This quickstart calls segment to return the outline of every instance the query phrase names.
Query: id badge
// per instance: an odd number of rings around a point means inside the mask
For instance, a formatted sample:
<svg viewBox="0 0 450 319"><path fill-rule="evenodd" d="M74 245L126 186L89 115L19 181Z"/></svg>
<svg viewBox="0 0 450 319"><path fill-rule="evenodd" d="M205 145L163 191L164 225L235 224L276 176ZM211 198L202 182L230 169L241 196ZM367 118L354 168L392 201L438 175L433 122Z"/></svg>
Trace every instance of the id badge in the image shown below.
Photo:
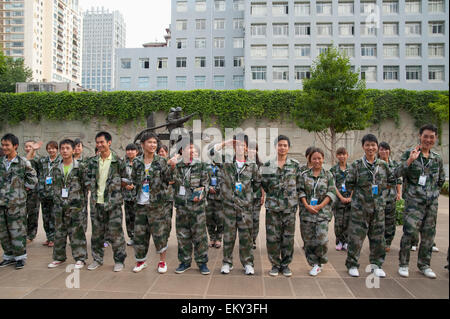
<svg viewBox="0 0 450 319"><path fill-rule="evenodd" d="M378 185L372 185L372 194L374 195L378 195Z"/></svg>
<svg viewBox="0 0 450 319"><path fill-rule="evenodd" d="M318 199L316 198L312 198L310 202L310 205L313 206L317 206L318 204Z"/></svg>
<svg viewBox="0 0 450 319"><path fill-rule="evenodd" d="M238 192L242 192L242 183L236 183L235 186L235 190Z"/></svg>
<svg viewBox="0 0 450 319"><path fill-rule="evenodd" d="M46 178L46 185L51 185L52 183L52 177L50 176Z"/></svg>
<svg viewBox="0 0 450 319"><path fill-rule="evenodd" d="M69 196L69 189L65 188L63 188L62 191L62 198L68 198Z"/></svg>
<svg viewBox="0 0 450 319"><path fill-rule="evenodd" d="M181 196L185 196L186 194L186 190L184 186L180 186L179 195Z"/></svg>
<svg viewBox="0 0 450 319"><path fill-rule="evenodd" d="M341 192L347 192L346 186L344 182L341 186Z"/></svg>
<svg viewBox="0 0 450 319"><path fill-rule="evenodd" d="M217 184L217 178L216 177L212 177L211 180L211 186L216 186Z"/></svg>
<svg viewBox="0 0 450 319"><path fill-rule="evenodd" d="M149 185L150 184L146 183L144 185L143 183L142 189L143 193L149 193Z"/></svg>
<svg viewBox="0 0 450 319"><path fill-rule="evenodd" d="M428 176L423 175L421 176L420 176L418 184L421 186L425 186L426 185L427 177Z"/></svg>

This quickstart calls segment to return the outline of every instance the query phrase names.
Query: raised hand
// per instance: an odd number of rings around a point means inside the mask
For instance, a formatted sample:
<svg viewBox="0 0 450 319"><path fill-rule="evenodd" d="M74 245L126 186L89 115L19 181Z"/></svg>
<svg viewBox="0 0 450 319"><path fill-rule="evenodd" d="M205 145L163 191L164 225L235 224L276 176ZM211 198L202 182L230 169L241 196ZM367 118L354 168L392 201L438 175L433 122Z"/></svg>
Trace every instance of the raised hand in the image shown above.
<svg viewBox="0 0 450 319"><path fill-rule="evenodd" d="M421 152L420 147L420 145L418 145L411 151L410 156L407 162L408 166L414 161L418 158Z"/></svg>

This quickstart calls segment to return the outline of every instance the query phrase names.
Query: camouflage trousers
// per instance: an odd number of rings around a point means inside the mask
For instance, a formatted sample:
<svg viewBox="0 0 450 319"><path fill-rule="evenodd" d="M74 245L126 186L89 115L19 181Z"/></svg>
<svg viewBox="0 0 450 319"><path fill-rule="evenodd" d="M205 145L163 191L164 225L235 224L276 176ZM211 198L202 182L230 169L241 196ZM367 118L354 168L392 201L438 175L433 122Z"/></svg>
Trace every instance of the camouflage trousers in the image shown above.
<svg viewBox="0 0 450 319"><path fill-rule="evenodd" d="M301 217L300 223L300 227L304 235L305 251L306 258L309 265L312 266L317 265L321 266L328 262L327 251L328 253L328 227L329 221L327 220L313 222L309 221L304 221Z"/></svg>
<svg viewBox="0 0 450 319"><path fill-rule="evenodd" d="M429 203L419 205L415 202L410 200L406 200L405 205L404 217L403 234L400 245L400 251L399 255L400 267L409 267L410 251L413 241L419 238L419 233L421 239L418 254L418 261L417 265L420 270L423 270L430 267L432 253L432 249L436 232L436 226L438 206L438 201L436 200Z"/></svg>
<svg viewBox="0 0 450 319"><path fill-rule="evenodd" d="M252 235L253 219L251 206L246 208L236 206L232 207L225 204L224 207L224 229L223 252L223 262L233 266L233 251L236 239L236 233L239 232L239 254L241 263L244 267L249 264L253 266L254 260L252 249Z"/></svg>
<svg viewBox="0 0 450 319"><path fill-rule="evenodd" d="M67 237L69 237L73 258L77 261L85 261L87 258L87 247L86 238L83 225L83 218L82 216L83 208L71 207L67 205L55 205L55 238L53 253L53 260L58 261L64 261L67 259L66 252Z"/></svg>
<svg viewBox="0 0 450 319"><path fill-rule="evenodd" d="M206 224L205 206L201 205L190 205L186 206L177 206L176 219L176 230L178 245L178 258L181 263L187 264L191 264L192 260L192 251L194 251L194 256L195 262L199 265L208 262L208 242Z"/></svg>
<svg viewBox="0 0 450 319"><path fill-rule="evenodd" d="M41 199L42 216L43 220L43 224L46 235L48 241L54 241L55 231L55 219L54 206L53 199Z"/></svg>
<svg viewBox="0 0 450 319"><path fill-rule="evenodd" d="M83 229L85 233L87 232L88 222L88 218L89 196L89 192L86 192L85 195L85 201L83 204L83 209L80 216L81 218Z"/></svg>
<svg viewBox="0 0 450 319"><path fill-rule="evenodd" d="M334 229L336 240L336 245L340 242L343 244L349 242L348 234L350 218L351 208L351 204L345 205L341 205L338 203L333 210L334 216Z"/></svg>
<svg viewBox="0 0 450 319"><path fill-rule="evenodd" d="M280 268L288 265L292 262L294 251L295 222L296 218L297 206L283 211L266 210L266 241L268 257L272 265Z"/></svg>
<svg viewBox="0 0 450 319"><path fill-rule="evenodd" d="M165 231L166 239L168 242L171 233L172 227L172 221L174 205L173 201L168 201L164 203L164 208L166 220L166 224Z"/></svg>
<svg viewBox="0 0 450 319"><path fill-rule="evenodd" d="M260 198L254 200L252 211L253 215L253 220L252 235L252 239L254 245L255 243L259 233L259 228L260 224L259 219L260 221L261 204L261 200Z"/></svg>
<svg viewBox="0 0 450 319"><path fill-rule="evenodd" d="M26 211L27 213L27 239L34 240L36 236L38 228L38 223L40 203L38 193L35 191L27 191Z"/></svg>
<svg viewBox="0 0 450 319"><path fill-rule="evenodd" d="M127 236L128 234L129 239L134 241L135 229L135 223L136 217L137 211L136 213L137 206L136 202L132 201L124 201L125 218L126 224Z"/></svg>
<svg viewBox="0 0 450 319"><path fill-rule="evenodd" d="M113 251L115 263L124 263L126 256L126 247L122 225L122 210L120 205L109 210L105 210L104 205L96 204L95 206L91 204L91 215L92 233L91 242L92 256L94 260L103 265L104 249L104 243L106 240L110 241Z"/></svg>
<svg viewBox="0 0 450 319"><path fill-rule="evenodd" d="M157 254L160 254L167 250L168 246L167 244L166 229L167 220L165 214L164 208L162 207L153 208L147 205L142 205L136 204L136 216L134 228L134 242L133 246L135 251L135 257L137 262L141 262L146 261L151 237L153 237L153 239Z"/></svg>
<svg viewBox="0 0 450 319"><path fill-rule="evenodd" d="M223 231L224 228L223 223L223 202L219 200L208 199L206 210L206 219L208 232L210 241L222 241Z"/></svg>
<svg viewBox="0 0 450 319"><path fill-rule="evenodd" d="M386 203L385 214L385 237L386 245L387 247L391 246L391 244L395 236L396 228L396 202L394 201L395 202L390 202Z"/></svg>
<svg viewBox="0 0 450 319"><path fill-rule="evenodd" d="M301 226L300 229L300 234L302 239L303 245L303 249L305 246L305 240L303 232ZM303 204L302 204L300 200L299 203L299 216L301 216L302 209L304 210L305 208ZM301 218L300 219L301 221Z"/></svg>
<svg viewBox="0 0 450 319"><path fill-rule="evenodd" d="M0 241L4 253L3 258L5 260L26 260L27 256L26 249L26 207L16 207L8 208L0 205Z"/></svg>
<svg viewBox="0 0 450 319"><path fill-rule="evenodd" d="M373 207L363 207L357 203L352 203L351 214L351 218L349 228L349 240L348 253L346 261L346 266L349 270L352 267L360 268L358 262L365 237L368 236L369 240L370 254L369 259L371 264L377 265L380 269L384 262L386 254L385 247L385 240L384 236L385 232L385 225L384 206L377 209L377 210Z"/></svg>

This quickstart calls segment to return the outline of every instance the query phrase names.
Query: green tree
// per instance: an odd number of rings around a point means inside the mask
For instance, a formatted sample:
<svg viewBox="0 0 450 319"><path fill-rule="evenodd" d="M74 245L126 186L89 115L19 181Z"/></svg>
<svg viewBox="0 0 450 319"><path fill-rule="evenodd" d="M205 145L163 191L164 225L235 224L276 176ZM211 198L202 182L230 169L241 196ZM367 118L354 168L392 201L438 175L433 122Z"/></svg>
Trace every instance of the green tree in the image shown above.
<svg viewBox="0 0 450 319"><path fill-rule="evenodd" d="M449 97L448 95L440 94L437 102L431 103L430 102L429 107L435 111L439 119L442 121L448 122L449 120Z"/></svg>
<svg viewBox="0 0 450 319"><path fill-rule="evenodd" d="M293 113L294 120L298 126L311 132L315 132L330 153L333 165L335 162L335 153L337 143L344 138L346 132L353 130L362 130L370 126L373 110L373 103L365 96L365 81L359 79L359 74L352 71L349 58L341 53L334 47L319 55L313 63L310 78L303 80L304 99L297 101L297 106Z"/></svg>
<svg viewBox="0 0 450 319"><path fill-rule="evenodd" d="M27 82L32 80L32 70L25 66L23 59L19 59L15 60L13 58L4 56L3 52L0 49L0 92L5 92L14 93L16 88L16 82Z"/></svg>

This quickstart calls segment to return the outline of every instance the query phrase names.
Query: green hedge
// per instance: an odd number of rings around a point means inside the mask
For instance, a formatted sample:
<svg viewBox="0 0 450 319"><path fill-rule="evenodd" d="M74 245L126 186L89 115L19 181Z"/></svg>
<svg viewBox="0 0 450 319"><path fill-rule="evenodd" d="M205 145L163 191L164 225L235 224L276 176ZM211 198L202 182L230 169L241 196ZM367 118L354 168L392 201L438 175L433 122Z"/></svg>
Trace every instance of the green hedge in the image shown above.
<svg viewBox="0 0 450 319"><path fill-rule="evenodd" d="M171 107L183 107L185 114L197 112L200 118L208 123L213 116L221 128L232 127L238 127L245 120L251 118L259 119L264 118L272 120L281 119L292 119L291 114L293 109L301 106L302 91L283 91L233 90L227 91L198 90L194 91L111 92L55 93L30 93L16 94L0 93L0 108L1 112L0 125L6 123L14 125L26 120L33 121L38 121L42 119L57 120L80 120L86 122L95 117L105 119L114 124L120 125L132 121L142 121L153 111L169 111ZM377 124L386 119L394 119L398 125L400 121L399 111L404 110L413 116L418 127L425 122L431 122L440 125L437 115L428 105L432 102L437 101L440 93L448 95L448 91L411 91L398 89L396 90L367 90L366 96L374 101L374 112L373 123Z"/></svg>

